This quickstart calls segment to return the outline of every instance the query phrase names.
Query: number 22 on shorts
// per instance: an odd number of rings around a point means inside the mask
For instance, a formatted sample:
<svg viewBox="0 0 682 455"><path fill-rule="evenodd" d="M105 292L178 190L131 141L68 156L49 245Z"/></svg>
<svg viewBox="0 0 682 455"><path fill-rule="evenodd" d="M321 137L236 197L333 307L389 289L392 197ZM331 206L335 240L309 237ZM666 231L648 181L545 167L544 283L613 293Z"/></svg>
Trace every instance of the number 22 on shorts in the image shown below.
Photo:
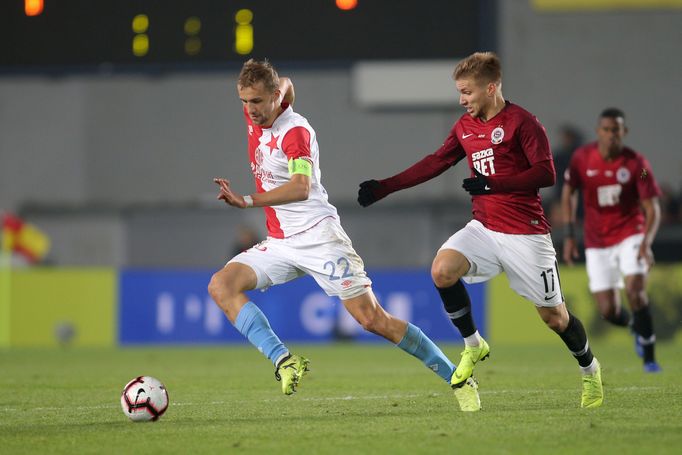
<svg viewBox="0 0 682 455"><path fill-rule="evenodd" d="M350 265L349 260L343 257L339 257L335 264L333 261L327 261L324 265L325 270L329 269L330 273L328 279L331 281L340 280L338 279L347 278L354 275L350 272ZM342 275L337 275L336 272L337 265L339 268L339 272L343 271Z"/></svg>

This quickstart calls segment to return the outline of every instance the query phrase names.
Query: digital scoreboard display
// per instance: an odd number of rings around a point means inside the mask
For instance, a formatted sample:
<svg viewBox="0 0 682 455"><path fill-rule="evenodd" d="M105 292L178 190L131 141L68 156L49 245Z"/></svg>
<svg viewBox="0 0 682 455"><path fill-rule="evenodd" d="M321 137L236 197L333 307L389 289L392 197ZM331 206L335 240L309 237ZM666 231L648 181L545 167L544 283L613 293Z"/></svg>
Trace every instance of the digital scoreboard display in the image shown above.
<svg viewBox="0 0 682 455"><path fill-rule="evenodd" d="M457 58L483 48L493 49L495 24L493 0L357 0L351 9L342 9L336 0L66 0L1 0L0 5L0 69L38 70L54 68L89 67L105 64L144 68L150 65L172 68L203 64L223 64L238 63L249 57L267 58L273 61L346 62L362 59L416 59Z"/></svg>

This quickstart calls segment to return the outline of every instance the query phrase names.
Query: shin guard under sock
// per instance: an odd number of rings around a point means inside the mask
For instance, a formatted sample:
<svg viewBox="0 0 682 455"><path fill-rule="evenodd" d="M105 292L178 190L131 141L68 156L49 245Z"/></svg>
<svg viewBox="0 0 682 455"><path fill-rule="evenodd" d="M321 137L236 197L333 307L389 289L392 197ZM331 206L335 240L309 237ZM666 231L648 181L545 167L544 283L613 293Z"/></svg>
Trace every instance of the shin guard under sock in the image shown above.
<svg viewBox="0 0 682 455"><path fill-rule="evenodd" d="M592 363L593 355L590 349L585 330L580 320L575 317L569 312L569 321L565 331L559 334L559 335L578 362L581 367L587 367Z"/></svg>
<svg viewBox="0 0 682 455"><path fill-rule="evenodd" d="M471 307L471 302L467 290L460 279L454 285L446 288L440 288L436 287L441 297L445 309L451 321L458 329L463 338L473 335L477 330L472 316Z"/></svg>

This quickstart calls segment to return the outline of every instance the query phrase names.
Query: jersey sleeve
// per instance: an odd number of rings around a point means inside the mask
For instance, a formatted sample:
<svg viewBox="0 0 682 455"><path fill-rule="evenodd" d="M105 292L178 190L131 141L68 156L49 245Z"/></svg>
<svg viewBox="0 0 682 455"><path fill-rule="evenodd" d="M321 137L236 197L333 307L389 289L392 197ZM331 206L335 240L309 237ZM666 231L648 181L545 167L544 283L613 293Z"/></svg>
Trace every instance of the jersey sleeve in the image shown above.
<svg viewBox="0 0 682 455"><path fill-rule="evenodd" d="M456 123L453 127L442 145L434 154L434 155L438 154L441 158L443 160L448 163L448 167L454 166L459 161L466 156L466 154L459 141L458 136L456 131L458 123Z"/></svg>
<svg viewBox="0 0 682 455"><path fill-rule="evenodd" d="M467 155L457 139L456 128L456 123L442 145L433 153L427 156L402 172L380 182L384 185L387 194L417 185L429 180L439 175L465 157Z"/></svg>
<svg viewBox="0 0 682 455"><path fill-rule="evenodd" d="M648 199L661 196L662 193L652 172L650 164L646 158L640 156L638 173L637 177L637 189L640 199Z"/></svg>
<svg viewBox="0 0 682 455"><path fill-rule="evenodd" d="M540 188L549 187L554 185L556 180L556 175L552 160L545 160L531 165L528 169L517 174L509 176L492 176L488 177L491 189L495 192L507 192L536 190Z"/></svg>
<svg viewBox="0 0 682 455"><path fill-rule="evenodd" d="M285 135L282 141L282 149L289 161L301 158L305 158L309 159L311 155L310 144L310 132L305 128L300 125L289 130Z"/></svg>
<svg viewBox="0 0 682 455"><path fill-rule="evenodd" d="M534 116L527 116L520 124L518 130L518 140L525 155L531 165L544 161L553 160L550 145L544 128L540 122Z"/></svg>

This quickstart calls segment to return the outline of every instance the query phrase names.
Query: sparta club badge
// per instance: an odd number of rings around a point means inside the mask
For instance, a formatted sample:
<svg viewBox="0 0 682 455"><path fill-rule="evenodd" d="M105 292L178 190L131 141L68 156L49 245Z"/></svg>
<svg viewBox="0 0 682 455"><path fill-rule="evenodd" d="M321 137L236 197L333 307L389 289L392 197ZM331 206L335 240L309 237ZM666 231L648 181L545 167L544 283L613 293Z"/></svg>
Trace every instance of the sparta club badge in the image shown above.
<svg viewBox="0 0 682 455"><path fill-rule="evenodd" d="M500 127L497 127L492 131L491 136L491 142L496 145L501 143L503 141L504 135L505 134L503 129L500 125Z"/></svg>
<svg viewBox="0 0 682 455"><path fill-rule="evenodd" d="M627 168L623 167L621 167L617 170L616 174L616 178L617 180L620 184L624 184L629 181L631 176L630 172Z"/></svg>

